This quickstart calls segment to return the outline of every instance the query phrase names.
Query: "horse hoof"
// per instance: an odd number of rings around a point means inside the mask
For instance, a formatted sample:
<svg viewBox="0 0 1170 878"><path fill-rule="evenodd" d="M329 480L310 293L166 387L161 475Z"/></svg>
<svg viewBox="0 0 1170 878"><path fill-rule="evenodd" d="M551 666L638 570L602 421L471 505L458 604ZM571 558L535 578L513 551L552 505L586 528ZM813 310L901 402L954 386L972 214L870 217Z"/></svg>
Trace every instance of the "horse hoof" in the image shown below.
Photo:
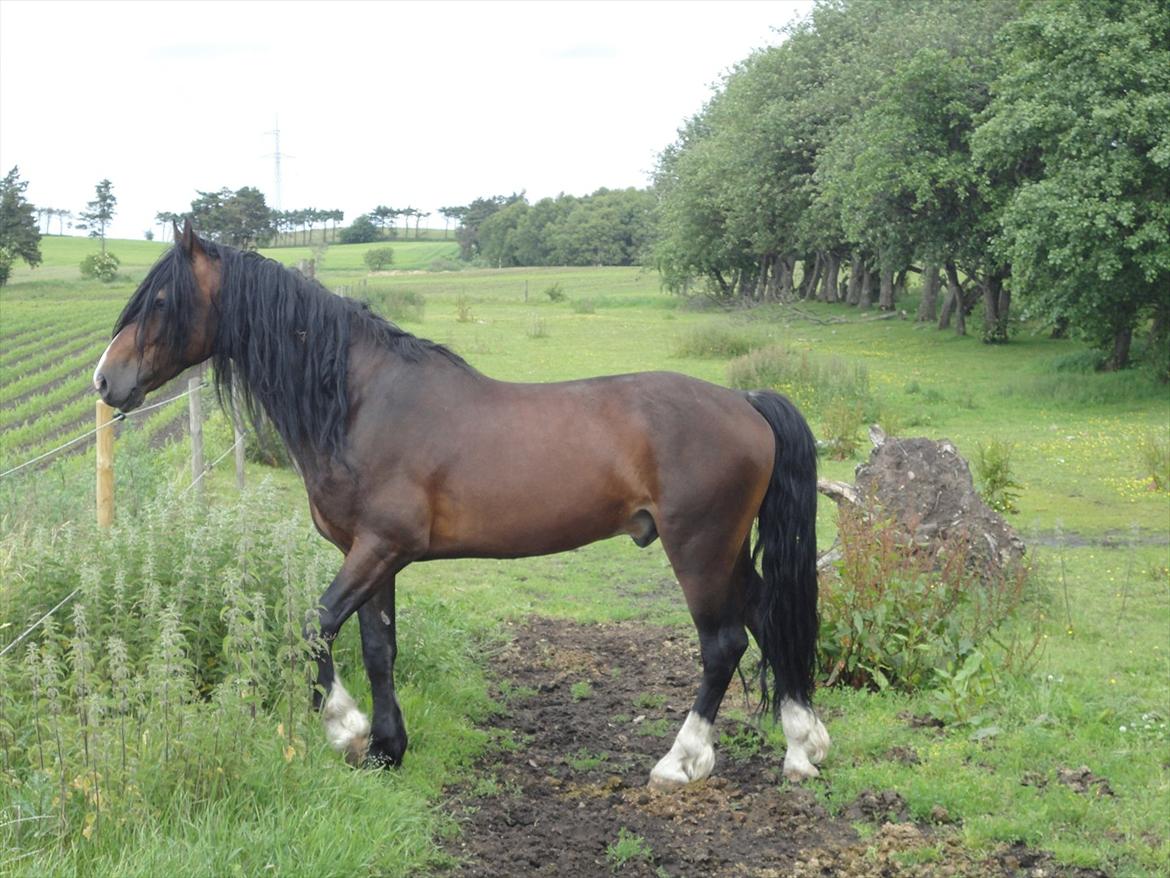
<svg viewBox="0 0 1170 878"><path fill-rule="evenodd" d="M784 776L789 782L796 783L819 776L819 770L806 758L801 750L800 756L794 758L791 754L785 756L783 772Z"/></svg>

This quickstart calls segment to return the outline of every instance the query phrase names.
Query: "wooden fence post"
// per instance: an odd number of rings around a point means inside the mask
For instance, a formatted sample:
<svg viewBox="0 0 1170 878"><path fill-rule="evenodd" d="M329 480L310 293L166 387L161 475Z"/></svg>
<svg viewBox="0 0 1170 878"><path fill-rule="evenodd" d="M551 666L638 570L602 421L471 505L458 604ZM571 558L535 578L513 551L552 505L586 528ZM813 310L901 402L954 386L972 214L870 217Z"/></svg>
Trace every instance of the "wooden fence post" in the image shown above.
<svg viewBox="0 0 1170 878"><path fill-rule="evenodd" d="M114 409L101 400L97 400L96 405L96 511L98 527L108 528L114 520L114 439L112 422Z"/></svg>
<svg viewBox="0 0 1170 878"><path fill-rule="evenodd" d="M188 380L189 418L192 452L191 468L192 482L199 497L203 497L204 489L201 477L204 471L204 466L202 436L202 421L200 388L202 381L201 376L197 375Z"/></svg>
<svg viewBox="0 0 1170 878"><path fill-rule="evenodd" d="M237 488L242 491L245 486L245 445L244 434L239 424L233 423L235 440L234 455Z"/></svg>

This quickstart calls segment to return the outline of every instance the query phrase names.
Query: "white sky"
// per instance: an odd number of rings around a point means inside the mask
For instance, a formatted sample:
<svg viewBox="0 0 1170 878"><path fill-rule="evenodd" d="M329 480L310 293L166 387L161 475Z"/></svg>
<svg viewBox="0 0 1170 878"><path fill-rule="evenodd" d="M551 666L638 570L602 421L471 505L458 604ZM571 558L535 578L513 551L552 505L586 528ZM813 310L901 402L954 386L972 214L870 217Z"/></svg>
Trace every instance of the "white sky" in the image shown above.
<svg viewBox="0 0 1170 878"><path fill-rule="evenodd" d="M810 11L811 0L760 2L315 2L81 2L0 0L0 175L18 164L33 204L80 211L102 177L111 179L118 204L110 236L140 238L160 210L183 211L199 191L257 186L274 205L273 129L278 118L283 163L280 206L345 210L347 221L380 203L435 212L424 224L442 227L439 206L465 204L476 197L526 190L530 200L564 192L583 195L601 187L645 186L658 152L673 140L682 121L700 109L725 71L759 47L780 41L776 28Z"/></svg>

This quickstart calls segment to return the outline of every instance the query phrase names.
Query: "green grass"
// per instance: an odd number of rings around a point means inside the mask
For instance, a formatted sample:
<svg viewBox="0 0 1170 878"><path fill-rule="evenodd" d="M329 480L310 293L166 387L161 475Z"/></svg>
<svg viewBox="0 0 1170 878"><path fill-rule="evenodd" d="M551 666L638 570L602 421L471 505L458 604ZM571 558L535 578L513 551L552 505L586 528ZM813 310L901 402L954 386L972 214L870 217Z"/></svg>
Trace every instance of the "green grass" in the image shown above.
<svg viewBox="0 0 1170 878"><path fill-rule="evenodd" d="M655 273L623 268L421 271L453 242L394 243L397 273L366 280L377 295L410 292L426 301L404 328L452 346L481 371L505 380L540 381L666 368L726 384L730 353L692 347L693 339L760 340L865 367L879 420L891 433L951 439L968 459L993 442L1009 443L1020 512L1011 517L1043 569L1035 601L1044 613L1044 653L1025 679L1004 678L982 707L979 728L997 727L997 733L972 741L973 726L912 729L903 716L929 712L932 696L827 690L817 696L834 739L834 750L812 790L836 808L866 788L896 789L920 819L940 804L958 821L965 843L980 849L1019 839L1056 853L1058 859L1124 876L1153 875L1170 867L1166 746L1170 707L1170 558L1170 499L1153 488L1143 447L1170 439L1170 403L1165 390L1137 373L1106 375L1078 370L1082 346L1023 333L1006 346L992 346L904 321L860 321L844 308L807 302L800 310L828 323L807 320L780 306L734 315L693 311L660 290ZM687 611L659 545L640 551L624 537L553 557L512 561L464 560L409 567L397 579L403 599L402 652L416 669L402 696L413 743L405 771L388 776L354 773L323 750L317 729L307 732L304 761L283 762L274 714L262 713L266 726L239 742L242 766L215 801L193 802L177 794L156 810L138 812L107 841L61 845L24 838L19 850L39 853L13 865L27 874L231 873L230 852L239 851L241 873L408 874L435 860L431 837L451 829L435 809L441 782L459 776L482 743L467 719L482 707L482 680L474 674L454 689L421 612L437 602L477 637L494 637L503 621L536 613L584 621L641 620L691 629ZM48 239L45 265L33 272L21 267L0 294L0 400L26 373L25 360L43 369L38 333L83 348L91 332L103 334L163 245L110 241L126 277L109 286L80 280L75 265L97 245L84 239ZM50 529L92 515L92 463L80 458L0 483L0 558L12 558L49 539L64 560L0 583L0 597L17 582L40 585L24 615L51 607L57 574L91 551L85 541L65 542ZM119 515L147 527L158 482L188 478L182 446L149 453L146 430L130 425L119 444ZM249 479L271 478L271 500L255 524L263 529L305 505L303 488L293 474L249 467ZM330 246L318 276L327 286L361 292L366 245ZM1057 770L1084 765L1107 779L1117 796L1090 799L1058 783ZM364 692L354 630L339 643L343 673L355 695ZM216 470L206 480L213 508L234 502L231 470ZM850 480L860 457L821 463L822 476ZM836 514L827 502L817 512L822 547L834 539ZM208 428L208 460L230 445L222 426ZM315 540L323 587L337 558ZM909 766L887 757L894 746L913 747L921 763ZM286 263L312 255L292 248L272 252ZM567 300L553 303L541 291L556 283ZM768 728L770 746L782 747L779 730ZM472 319L460 322L458 302L466 302ZM547 338L530 337L538 319Z"/></svg>

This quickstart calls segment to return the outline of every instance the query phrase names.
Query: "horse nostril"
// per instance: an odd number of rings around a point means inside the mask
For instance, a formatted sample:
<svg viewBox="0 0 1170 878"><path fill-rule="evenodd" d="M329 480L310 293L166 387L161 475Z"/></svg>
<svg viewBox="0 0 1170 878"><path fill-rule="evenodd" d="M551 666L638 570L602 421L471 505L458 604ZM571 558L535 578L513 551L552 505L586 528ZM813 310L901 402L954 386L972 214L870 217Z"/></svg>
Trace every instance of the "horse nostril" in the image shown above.
<svg viewBox="0 0 1170 878"><path fill-rule="evenodd" d="M107 389L107 381L104 375L100 374L95 375L94 381L94 385L99 394L104 395Z"/></svg>

